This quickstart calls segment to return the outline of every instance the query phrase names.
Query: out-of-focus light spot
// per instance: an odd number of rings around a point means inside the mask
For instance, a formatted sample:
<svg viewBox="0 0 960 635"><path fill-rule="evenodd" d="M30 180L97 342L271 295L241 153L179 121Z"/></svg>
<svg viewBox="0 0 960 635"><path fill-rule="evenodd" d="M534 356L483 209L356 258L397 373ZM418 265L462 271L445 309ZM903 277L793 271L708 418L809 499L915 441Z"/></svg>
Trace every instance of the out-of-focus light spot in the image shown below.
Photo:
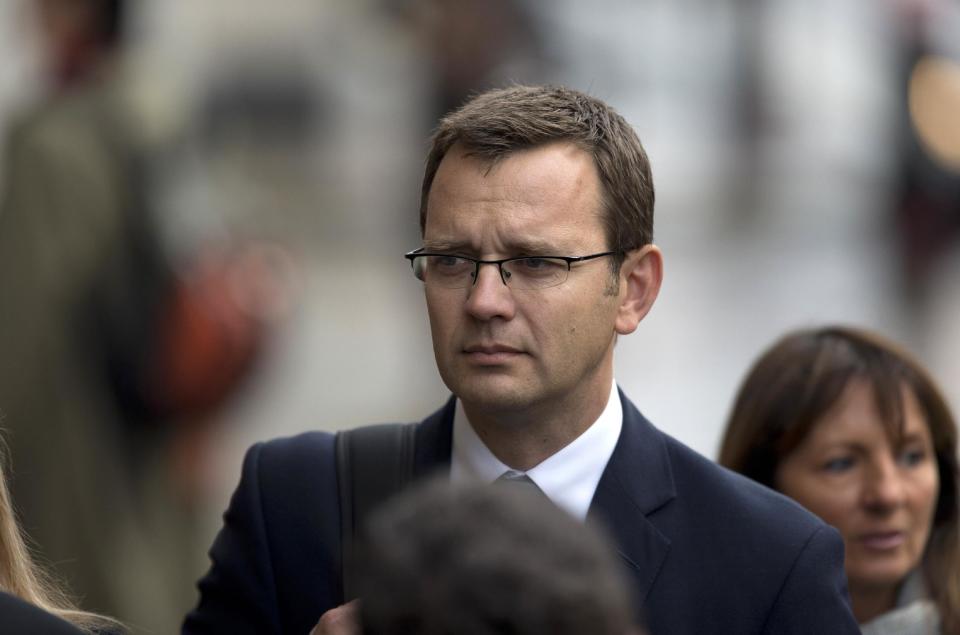
<svg viewBox="0 0 960 635"><path fill-rule="evenodd" d="M943 57L927 56L918 61L911 74L909 85L909 110L913 125L922 143L932 157L945 168L960 172L960 63Z"/></svg>

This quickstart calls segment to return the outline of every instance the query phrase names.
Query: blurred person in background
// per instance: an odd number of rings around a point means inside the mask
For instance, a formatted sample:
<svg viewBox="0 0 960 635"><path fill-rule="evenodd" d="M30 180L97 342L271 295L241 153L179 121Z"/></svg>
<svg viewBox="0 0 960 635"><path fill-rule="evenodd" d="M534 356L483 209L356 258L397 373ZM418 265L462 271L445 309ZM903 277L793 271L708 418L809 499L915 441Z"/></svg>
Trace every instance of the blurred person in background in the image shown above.
<svg viewBox="0 0 960 635"><path fill-rule="evenodd" d="M124 59L129 5L121 0L31 0L24 5L37 31L49 82L46 94L7 126L0 219L0 410L11 450L10 485L24 529L86 609L117 616L139 631L173 632L177 616L190 603L185 581L194 577L202 550L195 545L191 511L172 483L168 435L147 412L133 409L140 369L121 363L139 353L133 343L156 340L139 318L156 314L157 305L139 303L164 281L147 206L144 168L146 151L138 136L139 122L126 92Z"/></svg>
<svg viewBox="0 0 960 635"><path fill-rule="evenodd" d="M551 503L544 495L520 488L482 484L451 486L448 482L436 479L402 494L374 514L366 527L361 572L361 632L365 635L402 635L410 633L469 633L475 635L585 635L625 635L636 632L632 626L633 614L623 569L611 546L594 526L585 525Z"/></svg>
<svg viewBox="0 0 960 635"><path fill-rule="evenodd" d="M5 452L0 437L0 623L2 632L6 635L27 635L37 633L49 634L112 633L122 632L121 626L112 620L78 610L65 592L57 586L50 576L36 565L18 526L5 478L6 467Z"/></svg>
<svg viewBox="0 0 960 635"><path fill-rule="evenodd" d="M754 363L737 394L723 440L719 463L793 498L842 532L846 548L845 565L854 612L866 635L955 635L960 632L960 516L958 509L957 430L954 418L934 381L911 355L877 335L856 328L828 327L793 332L777 342Z"/></svg>
<svg viewBox="0 0 960 635"><path fill-rule="evenodd" d="M896 10L896 37L897 67L902 93L898 106L894 216L902 273L902 288L909 308L928 309L937 291L937 275L944 261L953 253L960 252L960 119L955 115L960 109L960 50L956 36L960 23L960 7L948 0L897 0L892 4Z"/></svg>
<svg viewBox="0 0 960 635"><path fill-rule="evenodd" d="M617 387L612 366L617 338L634 332L658 298L663 271L662 254L652 241L654 193L649 161L633 128L602 100L563 87L515 86L481 93L444 118L434 134L421 188L420 219L422 246L406 254L415 276L423 282L437 368L453 394L444 406L418 424L390 430L412 430L414 446L404 467L416 477L439 473L455 483L515 478L529 482L579 520L596 520L610 532L627 568L632 608L651 633L858 633L846 596L841 541L836 532L792 502L716 465L655 428ZM320 634L347 632L356 604L341 605L356 596L343 583L342 543L352 537L340 525L356 511L338 488L364 479L338 478L338 437L323 431L253 445L245 458L241 478L210 552L211 568L199 583L200 603L186 618L183 633L299 633L318 627ZM404 450L388 445L385 456L398 461ZM382 474L388 459L371 469Z"/></svg>
<svg viewBox="0 0 960 635"><path fill-rule="evenodd" d="M388 5L408 21L426 52L429 71L426 75L431 83L431 94L434 111L430 113L430 123L463 104L472 94L509 82L521 82L531 77L544 76L544 48L538 24L526 2L519 0L418 0L414 2L393 2Z"/></svg>

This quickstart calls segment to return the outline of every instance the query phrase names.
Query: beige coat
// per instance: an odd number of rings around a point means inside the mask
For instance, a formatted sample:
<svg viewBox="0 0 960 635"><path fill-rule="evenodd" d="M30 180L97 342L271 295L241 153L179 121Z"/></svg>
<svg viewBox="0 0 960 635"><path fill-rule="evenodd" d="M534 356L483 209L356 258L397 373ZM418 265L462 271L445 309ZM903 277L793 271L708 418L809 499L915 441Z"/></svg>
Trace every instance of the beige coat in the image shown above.
<svg viewBox="0 0 960 635"><path fill-rule="evenodd" d="M122 164L117 159L118 143L131 142L113 80L103 79L40 105L9 127L5 152L6 175L0 190L0 417L12 461L11 489L24 526L43 560L52 564L80 597L83 608L104 612L153 632L172 632L193 598L191 582L203 565L186 513L172 497L163 442L150 445L131 466L117 410L92 364L84 336L77 328L78 309L105 256L124 238L121 220L129 194Z"/></svg>

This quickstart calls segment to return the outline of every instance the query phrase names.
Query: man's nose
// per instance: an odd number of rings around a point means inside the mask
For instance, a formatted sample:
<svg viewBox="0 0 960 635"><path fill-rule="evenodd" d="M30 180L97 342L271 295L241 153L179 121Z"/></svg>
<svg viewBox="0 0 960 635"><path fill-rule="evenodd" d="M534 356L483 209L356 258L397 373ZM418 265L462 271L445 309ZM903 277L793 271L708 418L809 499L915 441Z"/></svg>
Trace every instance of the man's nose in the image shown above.
<svg viewBox="0 0 960 635"><path fill-rule="evenodd" d="M466 306L468 313L479 320L488 320L496 318L510 319L514 316L515 306L512 292L506 285L501 275L500 267L495 264L489 263L480 265L472 285L468 289L468 296Z"/></svg>

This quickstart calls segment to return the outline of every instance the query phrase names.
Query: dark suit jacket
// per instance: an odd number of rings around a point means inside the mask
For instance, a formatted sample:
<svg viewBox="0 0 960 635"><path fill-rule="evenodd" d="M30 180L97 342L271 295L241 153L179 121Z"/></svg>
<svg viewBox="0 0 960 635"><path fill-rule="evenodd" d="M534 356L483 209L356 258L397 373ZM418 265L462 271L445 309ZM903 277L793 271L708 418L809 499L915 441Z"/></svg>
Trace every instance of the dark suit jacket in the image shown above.
<svg viewBox="0 0 960 635"><path fill-rule="evenodd" d="M837 532L788 499L712 463L652 426L621 393L624 415L622 432L590 507L588 518L606 525L632 575L636 604L651 635L756 634L852 634L860 632L847 604L842 543ZM211 548L212 567L199 584L200 605L186 617L183 633L308 633L324 611L341 603L339 523L333 434L314 432L253 446L245 460L242 478L224 517L224 526ZM419 424L416 435L415 476L449 469L454 400Z"/></svg>
<svg viewBox="0 0 960 635"><path fill-rule="evenodd" d="M6 593L0 592L0 633L7 635L82 635L82 631L71 624L13 596Z"/></svg>

